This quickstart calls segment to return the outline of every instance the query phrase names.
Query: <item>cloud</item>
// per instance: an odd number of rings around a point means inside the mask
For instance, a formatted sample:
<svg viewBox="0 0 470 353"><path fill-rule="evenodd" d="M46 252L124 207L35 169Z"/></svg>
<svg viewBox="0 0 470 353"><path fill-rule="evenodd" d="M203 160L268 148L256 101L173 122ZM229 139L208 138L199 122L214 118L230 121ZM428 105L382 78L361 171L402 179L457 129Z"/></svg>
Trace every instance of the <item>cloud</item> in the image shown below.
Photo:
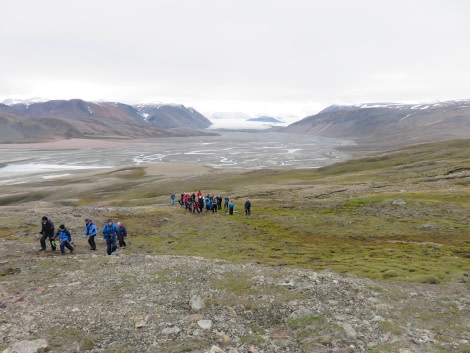
<svg viewBox="0 0 470 353"><path fill-rule="evenodd" d="M470 13L470 4L463 0L442 2L436 0L398 1L346 0L325 1L317 0L237 0L175 0L93 1L67 2L55 0L7 0L0 3L0 39L3 48L0 63L3 71L0 98L39 96L54 98L75 98L120 100L134 102L146 99L160 100L173 99L178 103L191 104L198 110L212 110L225 104L238 106L237 111L285 109L302 114L308 109L321 109L320 105L338 102L444 99L463 98L470 91L469 68L470 50L467 37L470 27L466 14Z"/></svg>

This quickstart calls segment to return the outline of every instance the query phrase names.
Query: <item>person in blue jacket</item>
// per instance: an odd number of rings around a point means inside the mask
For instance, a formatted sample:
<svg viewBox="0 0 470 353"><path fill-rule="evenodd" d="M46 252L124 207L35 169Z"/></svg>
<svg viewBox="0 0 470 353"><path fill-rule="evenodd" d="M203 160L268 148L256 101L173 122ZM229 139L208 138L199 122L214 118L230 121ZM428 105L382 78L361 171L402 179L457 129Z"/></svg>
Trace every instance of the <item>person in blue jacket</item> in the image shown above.
<svg viewBox="0 0 470 353"><path fill-rule="evenodd" d="M102 233L107 245L107 254L110 255L117 249L116 240L117 236L119 235L119 231L118 226L114 223L112 219L108 219L108 220L104 227L103 228Z"/></svg>
<svg viewBox="0 0 470 353"><path fill-rule="evenodd" d="M95 236L96 236L98 232L95 225L93 223L91 219L85 219L85 225L84 236L88 236L88 242L90 246L90 250L96 250Z"/></svg>
<svg viewBox="0 0 470 353"><path fill-rule="evenodd" d="M233 215L235 204L233 201L230 201L228 206L229 210L229 214L232 215Z"/></svg>
<svg viewBox="0 0 470 353"><path fill-rule="evenodd" d="M70 244L71 240L71 235L68 229L66 229L64 224L60 224L59 229L54 237L54 239L58 237L60 240L60 250L62 255L66 254L65 253L65 248L69 249L71 254L72 253L74 252L74 247Z"/></svg>

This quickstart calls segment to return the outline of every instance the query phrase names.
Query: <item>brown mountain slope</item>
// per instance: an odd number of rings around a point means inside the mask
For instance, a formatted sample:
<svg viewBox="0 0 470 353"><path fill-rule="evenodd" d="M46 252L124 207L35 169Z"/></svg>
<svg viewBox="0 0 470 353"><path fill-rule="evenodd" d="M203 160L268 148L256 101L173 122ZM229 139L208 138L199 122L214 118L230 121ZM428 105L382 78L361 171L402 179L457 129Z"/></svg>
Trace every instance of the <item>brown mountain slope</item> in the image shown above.
<svg viewBox="0 0 470 353"><path fill-rule="evenodd" d="M330 107L319 113L292 124L283 130L287 132L317 135L353 140L362 145L370 145L388 147L397 147L410 144L460 138L468 138L470 134L470 100L447 102L430 105L381 105L334 107Z"/></svg>
<svg viewBox="0 0 470 353"><path fill-rule="evenodd" d="M183 106L170 110L164 117L169 123L153 124L146 120L144 115L133 106L120 103L105 102L101 103L88 102L78 99L71 100L55 100L41 103L8 105L0 104L0 142L7 142L23 140L33 140L56 137L63 137L68 138L75 137L100 138L108 136L132 138L141 138L167 136L181 136L201 134L193 130L210 126L210 121L194 110ZM167 128L176 128L187 129L184 131L168 131Z"/></svg>

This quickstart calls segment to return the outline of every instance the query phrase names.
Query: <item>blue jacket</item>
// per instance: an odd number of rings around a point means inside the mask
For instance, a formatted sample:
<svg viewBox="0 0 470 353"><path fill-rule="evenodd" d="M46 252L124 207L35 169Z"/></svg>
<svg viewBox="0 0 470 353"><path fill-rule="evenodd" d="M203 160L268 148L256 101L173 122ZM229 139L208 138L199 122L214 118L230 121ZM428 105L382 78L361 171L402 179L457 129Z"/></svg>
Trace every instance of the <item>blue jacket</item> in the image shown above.
<svg viewBox="0 0 470 353"><path fill-rule="evenodd" d="M86 224L84 234L86 236L94 236L98 233L96 227L92 222L91 220Z"/></svg>
<svg viewBox="0 0 470 353"><path fill-rule="evenodd" d="M103 236L106 240L106 238L111 238L119 234L119 230L117 225L113 223L110 227L107 223L106 223L102 230L103 234Z"/></svg>
<svg viewBox="0 0 470 353"><path fill-rule="evenodd" d="M71 235L69 231L65 228L62 230L63 229L59 229L54 238L55 238L58 236L61 242L64 242L71 241Z"/></svg>

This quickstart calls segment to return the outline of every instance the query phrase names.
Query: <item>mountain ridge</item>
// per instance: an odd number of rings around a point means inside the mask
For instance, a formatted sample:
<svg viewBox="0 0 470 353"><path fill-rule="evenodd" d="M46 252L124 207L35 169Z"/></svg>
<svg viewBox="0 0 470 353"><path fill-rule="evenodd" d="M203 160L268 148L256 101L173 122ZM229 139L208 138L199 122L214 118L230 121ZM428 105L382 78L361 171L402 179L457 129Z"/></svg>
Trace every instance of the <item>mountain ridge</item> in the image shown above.
<svg viewBox="0 0 470 353"><path fill-rule="evenodd" d="M291 133L308 134L352 140L363 146L377 146L385 148L391 148L418 143L470 137L470 99L423 104L377 103L367 103L358 105L342 106L330 106L316 114L305 118L286 127L282 131Z"/></svg>
<svg viewBox="0 0 470 353"><path fill-rule="evenodd" d="M105 136L118 136L132 138L141 138L165 136L180 136L202 134L199 130L204 129L213 124L193 108L187 108L183 105L150 104L134 106L118 102L91 102L80 99L72 99L70 100L51 100L43 102L28 102L20 103L10 100L11 104L0 103L0 142L6 142L63 137L64 138L97 138ZM141 111L150 111L146 113Z"/></svg>

